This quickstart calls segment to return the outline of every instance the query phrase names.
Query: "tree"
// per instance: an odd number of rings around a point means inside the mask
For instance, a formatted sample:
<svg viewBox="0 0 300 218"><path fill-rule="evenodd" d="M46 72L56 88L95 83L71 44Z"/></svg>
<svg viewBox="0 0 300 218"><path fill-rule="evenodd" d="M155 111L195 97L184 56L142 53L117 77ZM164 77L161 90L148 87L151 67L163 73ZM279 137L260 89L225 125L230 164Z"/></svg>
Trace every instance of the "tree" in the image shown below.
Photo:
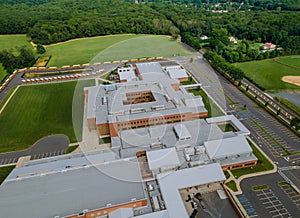
<svg viewBox="0 0 300 218"><path fill-rule="evenodd" d="M37 47L37 53L42 54L44 54L46 51L45 47L41 44L37 44L37 45L36 49Z"/></svg>

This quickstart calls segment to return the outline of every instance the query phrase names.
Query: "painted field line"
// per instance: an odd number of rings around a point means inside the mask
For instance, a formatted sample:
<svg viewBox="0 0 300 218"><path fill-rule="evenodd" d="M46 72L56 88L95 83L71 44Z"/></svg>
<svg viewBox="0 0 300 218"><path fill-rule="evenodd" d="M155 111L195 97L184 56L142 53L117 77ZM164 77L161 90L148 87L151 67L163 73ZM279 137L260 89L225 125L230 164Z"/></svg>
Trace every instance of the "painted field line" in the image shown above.
<svg viewBox="0 0 300 218"><path fill-rule="evenodd" d="M17 87L10 96L7 100L3 106L0 111L0 115L1 114L11 99L14 95L17 90L18 90L19 86L17 86Z"/></svg>

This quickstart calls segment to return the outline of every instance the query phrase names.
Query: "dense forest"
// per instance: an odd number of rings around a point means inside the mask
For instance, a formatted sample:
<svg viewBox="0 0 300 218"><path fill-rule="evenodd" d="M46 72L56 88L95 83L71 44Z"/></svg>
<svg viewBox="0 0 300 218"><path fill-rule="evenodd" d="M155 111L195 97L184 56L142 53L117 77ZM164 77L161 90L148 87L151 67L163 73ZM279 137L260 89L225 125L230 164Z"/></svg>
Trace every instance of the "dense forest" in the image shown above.
<svg viewBox="0 0 300 218"><path fill-rule="evenodd" d="M150 7L163 14L179 29L182 37L182 41L199 50L203 46L203 42L208 42L210 48L222 55L226 60L231 62L242 61L246 61L258 59L262 59L279 55L277 50L271 53L259 54L259 50L253 50L249 45L252 41L260 43L271 42L284 49L284 54L300 54L300 13L293 11L255 11L241 12L213 13L208 11L195 8L187 8L184 6L172 5L168 5L160 3L151 3ZM234 49L228 37L233 36L237 39L243 40L243 43L238 47ZM202 34L210 38L207 40L201 40ZM240 56L235 59L234 56Z"/></svg>
<svg viewBox="0 0 300 218"><path fill-rule="evenodd" d="M238 4L248 4L252 7L267 4L274 6L277 10L255 10L216 12L201 6L207 4L214 5L229 2L222 0L151 0L137 1L142 3L138 3L134 0L36 0L30 1L24 0L0 0L0 34L27 34L36 44L50 44L76 38L102 35L126 33L163 34L171 35L176 39L180 34L182 41L199 50L204 46L209 47L230 62L245 61L257 59L262 59L283 54L300 54L300 13L296 11L283 10L282 4L294 4L296 0L273 0L269 1L263 0L250 0L244 1L238 0L230 1L231 5ZM263 54L256 50L251 49L250 42L272 42L285 50ZM228 39L231 35L242 42L238 47L234 47ZM205 40L201 39L204 35L209 38ZM276 7L281 3L280 10Z"/></svg>
<svg viewBox="0 0 300 218"><path fill-rule="evenodd" d="M227 10L231 11L250 10L300 10L300 0L138 0L138 2L148 3L149 2L156 2L170 4L183 4L187 6L201 8L212 10ZM136 0L126 0L129 2L136 2Z"/></svg>

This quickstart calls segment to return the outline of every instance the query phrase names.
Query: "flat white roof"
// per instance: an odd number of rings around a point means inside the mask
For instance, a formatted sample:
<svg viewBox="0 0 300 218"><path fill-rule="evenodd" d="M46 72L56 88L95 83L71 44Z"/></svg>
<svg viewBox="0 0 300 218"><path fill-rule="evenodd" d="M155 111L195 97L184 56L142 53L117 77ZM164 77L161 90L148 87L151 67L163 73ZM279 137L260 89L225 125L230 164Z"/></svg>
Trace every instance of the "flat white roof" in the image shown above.
<svg viewBox="0 0 300 218"><path fill-rule="evenodd" d="M173 147L174 148L163 149L151 151L147 151L146 153L150 170L154 170L165 167L175 167L180 165L180 161L179 161L177 153L175 148Z"/></svg>
<svg viewBox="0 0 300 218"><path fill-rule="evenodd" d="M186 105L186 106L191 107L204 107L204 102L203 104L202 97L200 96L194 96L193 98L187 99L184 100Z"/></svg>
<svg viewBox="0 0 300 218"><path fill-rule="evenodd" d="M110 214L109 212L109 218L130 218L134 216L133 209L131 208L120 208L116 210L111 212Z"/></svg>
<svg viewBox="0 0 300 218"><path fill-rule="evenodd" d="M167 70L169 74L170 78L174 79L187 78L188 76L185 70L186 69L176 69L172 68L174 69L167 69Z"/></svg>
<svg viewBox="0 0 300 218"><path fill-rule="evenodd" d="M78 213L85 209L91 210L101 208L105 208L108 203L115 205L121 204L129 202L134 198L138 200L145 199L144 187L141 178L139 167L136 158L135 159L114 161L107 164L102 164L95 166L84 167L75 169L67 169L54 173L46 173L34 176L28 178L11 180L4 182L0 187L0 199L1 217L12 217L16 218L31 217L47 217L64 216Z"/></svg>
<svg viewBox="0 0 300 218"><path fill-rule="evenodd" d="M161 211L150 213L138 216L134 216L137 218L170 218L167 210L161 210Z"/></svg>
<svg viewBox="0 0 300 218"><path fill-rule="evenodd" d="M252 150L250 146L244 136L235 136L237 137L226 138L204 142L204 144L207 153L211 159L218 159L232 156L244 154L248 153L252 153Z"/></svg>
<svg viewBox="0 0 300 218"><path fill-rule="evenodd" d="M159 174L157 176L158 182L160 186L163 197L170 217L174 217L187 218L189 217L178 189L181 189L211 183L224 181L226 179L221 167L219 163L214 163L207 165L179 170L178 171Z"/></svg>
<svg viewBox="0 0 300 218"><path fill-rule="evenodd" d="M136 75L134 71L135 70L128 70L130 71L118 72L119 78L122 82L122 80L130 81L138 77Z"/></svg>
<svg viewBox="0 0 300 218"><path fill-rule="evenodd" d="M180 123L181 124L174 125L174 129L176 134L179 139L189 139L191 138L191 134L189 132L187 128L184 124Z"/></svg>

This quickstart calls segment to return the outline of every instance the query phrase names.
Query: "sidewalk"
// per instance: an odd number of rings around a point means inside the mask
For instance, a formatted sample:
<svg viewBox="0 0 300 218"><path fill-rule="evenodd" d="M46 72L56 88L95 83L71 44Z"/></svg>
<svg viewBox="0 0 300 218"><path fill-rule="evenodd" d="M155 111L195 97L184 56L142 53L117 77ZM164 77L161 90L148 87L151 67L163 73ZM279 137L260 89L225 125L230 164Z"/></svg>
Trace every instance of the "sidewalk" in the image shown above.
<svg viewBox="0 0 300 218"><path fill-rule="evenodd" d="M86 101L84 101L84 116L83 120L82 137L82 141L80 142L78 148L73 152L85 152L95 150L99 150L106 149L111 147L111 145L110 143L104 144L99 144L99 139L98 135L97 130L92 130L90 131L88 127L88 123L86 117L86 107L87 109Z"/></svg>

